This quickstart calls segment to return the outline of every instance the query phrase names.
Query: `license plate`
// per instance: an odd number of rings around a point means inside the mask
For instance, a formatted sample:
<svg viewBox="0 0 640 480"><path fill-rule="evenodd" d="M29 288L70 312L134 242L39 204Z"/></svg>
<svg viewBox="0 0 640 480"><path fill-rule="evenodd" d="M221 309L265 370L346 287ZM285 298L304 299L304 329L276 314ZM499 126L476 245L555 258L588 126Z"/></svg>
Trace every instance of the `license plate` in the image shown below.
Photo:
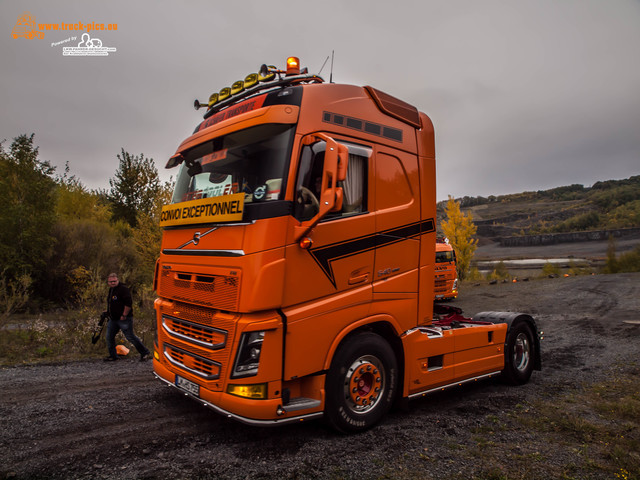
<svg viewBox="0 0 640 480"><path fill-rule="evenodd" d="M177 387L182 389L196 396L199 396L199 392L200 386L195 383L177 375L176 375L175 379L175 383Z"/></svg>

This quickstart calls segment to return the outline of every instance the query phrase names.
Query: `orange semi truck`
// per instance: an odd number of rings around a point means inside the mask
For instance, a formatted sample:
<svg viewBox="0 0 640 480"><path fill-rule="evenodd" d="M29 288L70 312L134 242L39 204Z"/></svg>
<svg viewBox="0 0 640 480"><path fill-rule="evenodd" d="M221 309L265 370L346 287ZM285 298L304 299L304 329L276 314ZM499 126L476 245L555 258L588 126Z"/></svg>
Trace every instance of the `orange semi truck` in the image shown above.
<svg viewBox="0 0 640 480"><path fill-rule="evenodd" d="M531 315L488 311L466 319L459 309L434 304L434 285L436 196L434 130L430 118L414 107L375 88L328 83L300 68L296 57L289 58L286 71L267 66L215 94L205 103L195 102L196 108L207 108L204 118L167 163L168 168L179 167L172 202L161 211L162 245L155 275L157 330L153 365L156 377L221 414L251 425L272 425L324 417L334 429L349 433L367 429L379 421L396 401L418 397L437 390L501 373L511 384L525 383L540 365L539 333Z"/></svg>
<svg viewBox="0 0 640 480"><path fill-rule="evenodd" d="M438 239L436 242L435 267L435 278L434 291L436 300L452 300L458 297L458 282L456 266L456 256L453 247L445 240Z"/></svg>

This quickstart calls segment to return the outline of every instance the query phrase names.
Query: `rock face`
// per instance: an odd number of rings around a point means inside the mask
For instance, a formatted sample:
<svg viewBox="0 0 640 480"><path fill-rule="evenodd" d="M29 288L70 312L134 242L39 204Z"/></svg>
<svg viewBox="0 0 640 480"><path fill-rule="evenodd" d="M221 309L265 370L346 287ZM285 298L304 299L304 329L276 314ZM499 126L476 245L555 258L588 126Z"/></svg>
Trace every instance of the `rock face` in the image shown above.
<svg viewBox="0 0 640 480"><path fill-rule="evenodd" d="M499 242L501 246L508 247L516 247L548 245L552 245L560 243L571 243L593 241L607 241L611 235L616 239L621 238L640 237L640 228L630 228L626 229L604 230L595 231L575 232L535 235L513 236L506 236L494 237L493 240Z"/></svg>
<svg viewBox="0 0 640 480"><path fill-rule="evenodd" d="M640 228L632 228L586 231L559 233L554 233L531 235L520 235L521 228L503 225L495 225L478 222L476 222L477 230L477 236L480 240L479 244L485 244L490 242L494 242L504 247L522 247L548 245L553 245L563 243L576 243L593 241L606 242L611 235L617 240L638 239L640 242Z"/></svg>

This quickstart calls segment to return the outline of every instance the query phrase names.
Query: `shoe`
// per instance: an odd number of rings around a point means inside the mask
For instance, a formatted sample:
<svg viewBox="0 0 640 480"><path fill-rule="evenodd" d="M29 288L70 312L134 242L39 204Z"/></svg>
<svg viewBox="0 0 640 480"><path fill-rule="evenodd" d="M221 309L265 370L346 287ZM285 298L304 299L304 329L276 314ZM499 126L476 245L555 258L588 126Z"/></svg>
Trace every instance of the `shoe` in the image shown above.
<svg viewBox="0 0 640 480"><path fill-rule="evenodd" d="M108 356L103 360L106 362L111 362L116 361L119 359L116 357Z"/></svg>
<svg viewBox="0 0 640 480"><path fill-rule="evenodd" d="M148 356L150 355L150 351L146 351L140 355L140 361L142 362L146 361Z"/></svg>

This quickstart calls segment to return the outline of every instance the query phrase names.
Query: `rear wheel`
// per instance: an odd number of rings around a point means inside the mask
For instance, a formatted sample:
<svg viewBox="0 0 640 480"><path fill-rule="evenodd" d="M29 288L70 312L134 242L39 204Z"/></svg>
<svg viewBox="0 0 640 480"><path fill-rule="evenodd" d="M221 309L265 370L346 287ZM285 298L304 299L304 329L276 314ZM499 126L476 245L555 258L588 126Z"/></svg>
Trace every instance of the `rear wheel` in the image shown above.
<svg viewBox="0 0 640 480"><path fill-rule="evenodd" d="M325 417L331 426L342 432L355 432L365 430L377 423L389 410L396 394L397 386L397 362L393 351L387 342L377 334L368 332L359 334L346 340L339 348L334 357L326 381L326 402Z"/></svg>
<svg viewBox="0 0 640 480"><path fill-rule="evenodd" d="M532 331L530 326L525 323L518 323L511 328L507 337L507 346L505 352L505 367L502 372L505 379L508 383L516 385L523 384L527 382L531 376L534 367L535 349L535 345Z"/></svg>

